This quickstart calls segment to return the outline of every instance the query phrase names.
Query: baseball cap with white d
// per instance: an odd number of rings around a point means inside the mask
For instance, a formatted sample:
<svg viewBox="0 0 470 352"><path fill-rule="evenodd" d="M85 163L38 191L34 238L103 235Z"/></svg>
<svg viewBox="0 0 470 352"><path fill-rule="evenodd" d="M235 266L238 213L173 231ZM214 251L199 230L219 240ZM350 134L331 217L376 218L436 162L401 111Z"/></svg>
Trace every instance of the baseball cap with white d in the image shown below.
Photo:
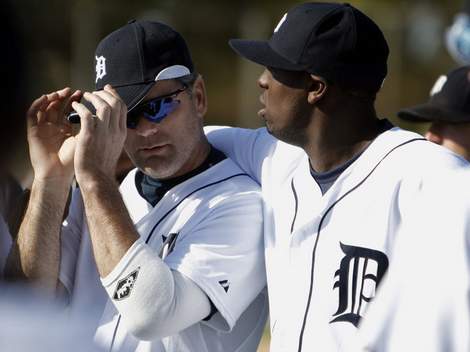
<svg viewBox="0 0 470 352"><path fill-rule="evenodd" d="M438 121L450 123L455 123L470 122L470 66L463 66L452 70L445 75L439 77L431 90L429 100L422 104L406 108L398 112L398 116L402 119L417 122L429 122Z"/></svg>
<svg viewBox="0 0 470 352"><path fill-rule="evenodd" d="M96 77L95 82L96 90L102 90L106 84L111 84L126 104L129 112L145 97L156 81L182 77L194 72L194 67L189 50L182 36L168 25L158 22L131 20L124 26L107 35L98 45L95 52L95 63Z"/></svg>
<svg viewBox="0 0 470 352"><path fill-rule="evenodd" d="M254 62L267 67L292 71L303 71L319 75L334 82L341 82L357 88L363 88L376 91L380 88L387 73L387 61L389 50L386 40L381 30L374 21L357 9L348 4L321 2L312 2L297 5L290 9L282 18L269 40L255 40L233 39L228 42L238 54Z"/></svg>

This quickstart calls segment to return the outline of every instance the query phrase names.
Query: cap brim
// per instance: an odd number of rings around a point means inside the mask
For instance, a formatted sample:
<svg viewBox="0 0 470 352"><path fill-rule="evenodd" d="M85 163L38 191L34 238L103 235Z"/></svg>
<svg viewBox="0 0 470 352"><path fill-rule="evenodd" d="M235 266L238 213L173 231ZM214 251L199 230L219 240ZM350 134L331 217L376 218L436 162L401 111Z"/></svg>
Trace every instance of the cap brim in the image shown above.
<svg viewBox="0 0 470 352"><path fill-rule="evenodd" d="M405 120L416 122L427 122L440 121L453 123L468 122L470 121L470 115L466 114L456 111L434 105L426 104L423 104L408 108L402 110L397 113L398 117L399 117Z"/></svg>
<svg viewBox="0 0 470 352"><path fill-rule="evenodd" d="M126 105L129 112L138 105L138 103L142 101L150 90L155 84L155 82L150 82L152 83L147 83L143 84L117 87L114 88L117 92Z"/></svg>
<svg viewBox="0 0 470 352"><path fill-rule="evenodd" d="M126 104L128 111L130 111L133 109L143 100L150 90L155 84L158 81L180 78L188 75L192 72L186 66L180 65L172 65L160 71L156 77L154 82L150 82L139 84L135 84L126 86L114 87L117 92L121 98Z"/></svg>
<svg viewBox="0 0 470 352"><path fill-rule="evenodd" d="M152 87L154 86L155 82L149 83L118 87L114 87L114 88L126 105L128 110L128 112L135 108L145 97ZM94 106L88 100L82 99L81 103L85 105L87 109L91 111L93 115L96 114L96 110Z"/></svg>
<svg viewBox="0 0 470 352"><path fill-rule="evenodd" d="M302 71L305 69L299 65L291 62L280 55L272 49L267 41L248 40L238 39L229 39L229 44L237 54L251 61L266 67L295 71Z"/></svg>
<svg viewBox="0 0 470 352"><path fill-rule="evenodd" d="M175 65L162 69L153 82L148 82L139 84L135 84L123 86L117 86L113 87L127 106L128 112L135 108L145 97L157 81L179 78L190 74L192 72L186 66L180 65ZM96 114L96 110L92 104L83 98L81 102L94 114ZM73 116L70 121L79 122L79 118L77 113L72 113Z"/></svg>

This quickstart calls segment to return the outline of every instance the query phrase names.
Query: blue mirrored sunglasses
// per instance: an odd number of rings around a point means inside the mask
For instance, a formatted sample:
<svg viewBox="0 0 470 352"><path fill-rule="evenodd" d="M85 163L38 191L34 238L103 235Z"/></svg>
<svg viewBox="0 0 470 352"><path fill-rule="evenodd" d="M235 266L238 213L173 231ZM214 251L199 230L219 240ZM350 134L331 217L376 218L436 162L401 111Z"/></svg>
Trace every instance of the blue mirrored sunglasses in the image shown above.
<svg viewBox="0 0 470 352"><path fill-rule="evenodd" d="M131 129L136 129L140 118L143 117L148 120L155 123L159 123L161 121L178 107L181 101L176 99L177 95L186 90L188 86L184 86L184 87L176 90L166 95L158 97L148 100L141 104L137 106L128 113L127 118L127 127Z"/></svg>

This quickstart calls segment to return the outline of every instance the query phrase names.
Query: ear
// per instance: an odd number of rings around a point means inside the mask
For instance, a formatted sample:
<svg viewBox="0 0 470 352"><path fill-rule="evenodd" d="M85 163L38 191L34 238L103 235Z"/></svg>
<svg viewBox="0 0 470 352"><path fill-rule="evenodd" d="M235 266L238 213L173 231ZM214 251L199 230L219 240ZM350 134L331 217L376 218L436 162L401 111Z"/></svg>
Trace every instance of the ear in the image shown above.
<svg viewBox="0 0 470 352"><path fill-rule="evenodd" d="M308 101L311 105L316 103L325 96L328 88L328 85L325 79L319 76L314 75L310 73L310 79L308 91Z"/></svg>
<svg viewBox="0 0 470 352"><path fill-rule="evenodd" d="M203 79L201 75L200 74L194 83L194 84L192 88L192 96L195 108L198 116L202 119L205 115L207 111L207 97L204 80Z"/></svg>
<svg viewBox="0 0 470 352"><path fill-rule="evenodd" d="M444 124L437 122L435 122L430 125L428 131L426 131L424 135L426 139L432 142L440 145L442 144L444 139L443 134L445 132L444 128Z"/></svg>

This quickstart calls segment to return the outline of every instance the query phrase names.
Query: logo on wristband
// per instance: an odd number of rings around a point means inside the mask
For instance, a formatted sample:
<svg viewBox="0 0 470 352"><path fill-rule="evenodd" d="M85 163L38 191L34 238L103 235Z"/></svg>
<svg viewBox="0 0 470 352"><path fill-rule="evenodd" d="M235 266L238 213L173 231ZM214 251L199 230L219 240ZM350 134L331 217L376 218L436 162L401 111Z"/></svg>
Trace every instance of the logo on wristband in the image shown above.
<svg viewBox="0 0 470 352"><path fill-rule="evenodd" d="M122 300L130 296L130 294L134 286L134 284L137 278L140 267L139 267L134 271L132 272L124 278L118 281L118 283L114 294L113 297L114 300Z"/></svg>

